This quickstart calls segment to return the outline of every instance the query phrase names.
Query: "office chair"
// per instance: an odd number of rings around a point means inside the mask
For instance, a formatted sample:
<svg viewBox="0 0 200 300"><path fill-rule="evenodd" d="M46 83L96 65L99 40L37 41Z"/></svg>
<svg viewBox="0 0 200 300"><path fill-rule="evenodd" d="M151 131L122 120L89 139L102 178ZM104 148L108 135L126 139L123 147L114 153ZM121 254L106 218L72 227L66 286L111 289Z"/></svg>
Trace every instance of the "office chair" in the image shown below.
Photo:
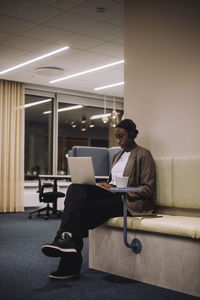
<svg viewBox="0 0 200 300"><path fill-rule="evenodd" d="M38 217L43 216L46 220L48 219L50 215L57 215L59 218L61 215L61 211L57 210L57 199L61 197L65 197L65 194L61 192L57 192L57 187L56 180L53 185L53 183L43 183L42 185L41 180L39 176L38 180L39 186L39 190L37 191L39 194L39 201L45 203L47 203L47 206L36 210L32 212L29 213L29 219L32 219L32 214L37 213L37 215ZM53 190L53 191L48 192L44 192L44 189L47 188L51 188L52 186ZM47 213L43 214L39 214L44 211ZM53 205L51 208L50 203L54 204Z"/></svg>

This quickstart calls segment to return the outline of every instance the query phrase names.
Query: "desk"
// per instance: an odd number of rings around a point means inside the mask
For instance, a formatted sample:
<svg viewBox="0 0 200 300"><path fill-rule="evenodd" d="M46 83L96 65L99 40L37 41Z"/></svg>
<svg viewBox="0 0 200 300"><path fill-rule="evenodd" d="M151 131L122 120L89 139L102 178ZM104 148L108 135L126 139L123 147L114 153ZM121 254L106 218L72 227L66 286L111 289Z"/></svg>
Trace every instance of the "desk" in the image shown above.
<svg viewBox="0 0 200 300"><path fill-rule="evenodd" d="M49 174L40 174L39 176L40 178L49 179L66 179L71 180L71 175L65 175ZM98 180L106 180L110 177L108 176L95 176L95 179Z"/></svg>
<svg viewBox="0 0 200 300"><path fill-rule="evenodd" d="M115 192L119 192L123 194L123 200L124 198L123 205L123 209L124 225L123 229L124 237L124 243L126 247L131 248L134 253L136 254L140 253L142 249L142 245L139 239L134 238L131 243L131 244L128 243L127 238L127 193L129 192L133 192L135 193L140 192L143 190L140 188L134 188L128 187L126 188L111 188L110 191ZM141 216L141 215L142 214L138 215Z"/></svg>
<svg viewBox="0 0 200 300"><path fill-rule="evenodd" d="M57 186L57 181L60 180L65 180L71 184L71 175L66 175L65 173L65 175L49 174L40 174L39 177L39 179L46 179L46 180L48 179L53 180L54 184L53 182L53 191L56 192L57 192L58 187ZM101 180L106 181L109 177L107 176L95 176L96 181L98 182L99 181L103 181ZM64 201L63 202L64 204ZM56 210L56 207L55 208Z"/></svg>
<svg viewBox="0 0 200 300"><path fill-rule="evenodd" d="M40 174L39 177L41 179L52 179L54 181L54 185L53 190L56 191L57 191L57 180L62 180L64 179L71 182L71 175L64 175L50 174L52 175L48 174ZM97 182L100 181L105 180L105 181L110 177L106 176L95 176L95 178Z"/></svg>
<svg viewBox="0 0 200 300"><path fill-rule="evenodd" d="M56 192L57 192L57 180L58 180L61 179L59 180L65 179L69 181L70 181L71 177L70 175L62 175L52 174L50 175L46 174L48 175L44 174L45 175L40 174L39 177L41 179L50 179L54 181L53 187L53 191Z"/></svg>

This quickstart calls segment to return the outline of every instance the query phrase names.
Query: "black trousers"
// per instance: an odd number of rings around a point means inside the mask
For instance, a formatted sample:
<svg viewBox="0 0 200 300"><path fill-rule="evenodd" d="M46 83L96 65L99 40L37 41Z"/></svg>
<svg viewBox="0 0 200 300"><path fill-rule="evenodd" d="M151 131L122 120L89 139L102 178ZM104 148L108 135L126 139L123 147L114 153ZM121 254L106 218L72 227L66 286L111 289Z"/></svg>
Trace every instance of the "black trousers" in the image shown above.
<svg viewBox="0 0 200 300"><path fill-rule="evenodd" d="M82 250L81 242L83 238L88 236L88 230L95 228L110 218L124 215L123 214L123 202L119 193L113 193L107 190L95 185L75 184L71 184L68 189L65 200L65 206L64 211L62 215L61 224L56 236L60 236L62 232L68 232L72 233L72 237L79 245L78 250Z"/></svg>

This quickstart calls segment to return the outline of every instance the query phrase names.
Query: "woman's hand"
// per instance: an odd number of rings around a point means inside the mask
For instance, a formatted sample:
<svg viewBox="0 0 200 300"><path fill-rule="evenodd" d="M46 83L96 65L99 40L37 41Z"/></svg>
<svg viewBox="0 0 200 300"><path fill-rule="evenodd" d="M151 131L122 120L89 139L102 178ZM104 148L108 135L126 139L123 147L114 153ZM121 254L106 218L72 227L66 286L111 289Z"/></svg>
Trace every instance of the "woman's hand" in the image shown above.
<svg viewBox="0 0 200 300"><path fill-rule="evenodd" d="M109 184L105 182L100 182L102 183L98 183L96 184L106 189L109 189L114 187L114 186Z"/></svg>

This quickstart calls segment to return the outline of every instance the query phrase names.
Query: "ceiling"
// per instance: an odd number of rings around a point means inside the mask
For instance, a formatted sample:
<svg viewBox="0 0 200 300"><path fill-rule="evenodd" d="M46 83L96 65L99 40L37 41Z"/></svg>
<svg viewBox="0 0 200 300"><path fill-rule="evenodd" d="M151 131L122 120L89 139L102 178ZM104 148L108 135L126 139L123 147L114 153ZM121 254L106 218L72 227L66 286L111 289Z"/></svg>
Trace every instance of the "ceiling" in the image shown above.
<svg viewBox="0 0 200 300"><path fill-rule="evenodd" d="M124 0L17 0L0 0L0 71L53 51L68 45L70 49L4 74L0 75L1 79L11 80L54 87L109 95L110 96L123 97L123 85L99 91L94 91L94 88L110 84L124 81L124 65L120 64L109 68L50 84L49 81L118 61L124 59L123 24L123 6ZM46 67L61 68L58 75L55 70L37 71L38 68ZM96 12L99 7L104 9L102 13Z"/></svg>

